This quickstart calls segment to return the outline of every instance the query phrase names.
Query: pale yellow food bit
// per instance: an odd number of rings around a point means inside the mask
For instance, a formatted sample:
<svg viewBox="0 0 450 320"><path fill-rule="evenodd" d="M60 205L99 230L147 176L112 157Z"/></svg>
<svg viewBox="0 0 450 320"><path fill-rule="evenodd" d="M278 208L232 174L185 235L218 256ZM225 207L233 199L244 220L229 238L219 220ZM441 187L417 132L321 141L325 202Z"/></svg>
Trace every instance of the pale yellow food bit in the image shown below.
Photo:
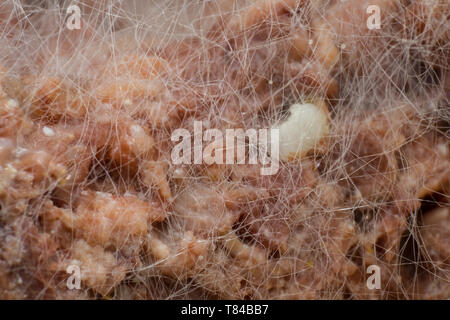
<svg viewBox="0 0 450 320"><path fill-rule="evenodd" d="M290 107L290 114L289 118L278 126L280 137L280 145L279 154L280 160L289 161L305 156L308 152L316 148L329 133L329 120L327 112L325 109L311 103L306 103L304 104L295 104Z"/></svg>

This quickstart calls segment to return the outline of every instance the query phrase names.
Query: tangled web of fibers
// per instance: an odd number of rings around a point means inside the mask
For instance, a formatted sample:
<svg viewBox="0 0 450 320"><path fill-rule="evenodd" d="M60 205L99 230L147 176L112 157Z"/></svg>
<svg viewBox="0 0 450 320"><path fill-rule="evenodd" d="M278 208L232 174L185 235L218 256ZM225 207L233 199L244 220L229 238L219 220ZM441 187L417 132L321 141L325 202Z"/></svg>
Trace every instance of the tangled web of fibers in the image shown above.
<svg viewBox="0 0 450 320"><path fill-rule="evenodd" d="M11 299L99 298L166 299L183 298L290 299L433 299L450 297L450 181L449 123L450 119L450 3L446 0L219 0L121 1L3 0L0 7L0 297ZM295 159L283 159L275 175L260 176L260 164L177 164L173 163L171 134L181 127L193 133L194 121L201 121L205 129L261 129L273 126L291 116L290 105L312 103L327 115L327 134L314 147ZM368 267L375 265L380 275L379 285L369 279Z"/></svg>

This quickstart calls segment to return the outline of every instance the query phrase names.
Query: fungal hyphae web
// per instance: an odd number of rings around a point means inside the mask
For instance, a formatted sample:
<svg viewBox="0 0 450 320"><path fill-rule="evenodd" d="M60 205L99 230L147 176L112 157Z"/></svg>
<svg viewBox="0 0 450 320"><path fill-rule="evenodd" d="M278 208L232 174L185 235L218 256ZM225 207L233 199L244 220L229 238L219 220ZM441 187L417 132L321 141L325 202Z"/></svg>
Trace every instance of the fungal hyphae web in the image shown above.
<svg viewBox="0 0 450 320"><path fill-rule="evenodd" d="M450 3L446 0L235 0L109 1L5 0L0 5L0 297L13 299L34 298L91 298L172 299L176 298L263 299L433 299L450 297L449 241L450 237L449 181Z"/></svg>

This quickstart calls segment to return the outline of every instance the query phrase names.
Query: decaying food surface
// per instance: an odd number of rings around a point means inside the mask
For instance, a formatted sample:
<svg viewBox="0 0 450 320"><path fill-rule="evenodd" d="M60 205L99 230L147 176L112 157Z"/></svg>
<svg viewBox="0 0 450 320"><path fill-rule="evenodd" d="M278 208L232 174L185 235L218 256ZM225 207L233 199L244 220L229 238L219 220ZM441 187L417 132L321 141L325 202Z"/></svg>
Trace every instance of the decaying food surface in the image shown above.
<svg viewBox="0 0 450 320"><path fill-rule="evenodd" d="M450 103L450 3L446 0L368 0L286 0L182 2L157 13L149 2L129 1L141 9L132 10L110 1L83 1L80 30L71 30L54 18L64 16L65 7L43 2L8 0L0 5L0 241L0 299L125 298L140 299L193 298L308 299L425 299L450 298ZM282 150L280 168L274 175L260 175L260 164L173 165L171 133L179 127L192 131L194 120L216 129L280 127ZM381 13L381 29L367 29L368 5L378 5ZM368 266L379 266L382 284L378 290L367 286ZM80 289L68 288L67 281L75 265L80 271ZM147 13L161 28L154 28L145 16L132 16L133 11ZM293 153L288 143L301 144L302 150Z"/></svg>

